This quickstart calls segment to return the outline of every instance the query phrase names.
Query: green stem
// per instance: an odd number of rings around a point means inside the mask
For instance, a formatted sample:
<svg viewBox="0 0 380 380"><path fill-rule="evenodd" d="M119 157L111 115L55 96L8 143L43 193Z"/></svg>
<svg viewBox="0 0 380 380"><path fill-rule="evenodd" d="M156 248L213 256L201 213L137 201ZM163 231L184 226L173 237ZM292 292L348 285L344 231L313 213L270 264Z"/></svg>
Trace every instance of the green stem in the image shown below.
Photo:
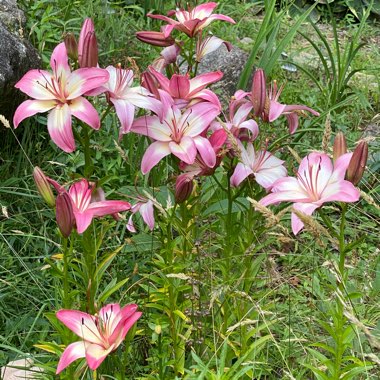
<svg viewBox="0 0 380 380"><path fill-rule="evenodd" d="M88 128L86 125L82 124L83 134L84 134L83 143L84 156L85 160L85 164L84 173L85 177L90 178L92 174L94 168L92 162L91 152L90 145L90 137Z"/></svg>
<svg viewBox="0 0 380 380"><path fill-rule="evenodd" d="M63 305L65 309L69 309L70 307L69 286L68 271L69 263L69 259L68 254L69 256L68 244L68 240L67 238L63 238L63 261L64 265L63 272Z"/></svg>

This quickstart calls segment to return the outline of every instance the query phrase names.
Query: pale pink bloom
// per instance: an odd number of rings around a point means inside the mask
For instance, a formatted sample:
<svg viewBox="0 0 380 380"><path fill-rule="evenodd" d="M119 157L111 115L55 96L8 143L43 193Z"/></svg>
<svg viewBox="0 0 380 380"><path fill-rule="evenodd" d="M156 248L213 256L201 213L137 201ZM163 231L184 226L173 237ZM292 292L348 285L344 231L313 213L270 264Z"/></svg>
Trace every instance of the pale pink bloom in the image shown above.
<svg viewBox="0 0 380 380"><path fill-rule="evenodd" d="M165 91L160 90L161 104L162 106L160 116L147 116L136 119L133 124L131 130L136 133L148 136L155 140L147 149L143 157L141 167L142 173L146 174L163 158L171 153L188 164L194 163L197 151L209 167L214 167L216 160L215 153L209 141L201 135L220 112L220 110L208 102L201 102L187 109L182 113L180 109L175 105L173 100Z"/></svg>
<svg viewBox="0 0 380 380"><path fill-rule="evenodd" d="M119 304L109 304L100 309L98 314L94 316L81 311L73 310L60 310L55 314L59 320L82 339L67 346L62 355L58 364L56 374L58 374L74 361L81 358L85 358L90 369L95 370L98 368L107 356L118 348L131 328L141 316L142 312L137 312L137 305L133 304L127 305L121 308Z"/></svg>
<svg viewBox="0 0 380 380"><path fill-rule="evenodd" d="M215 51L223 44L225 45L228 51L231 51L232 47L231 43L230 43L212 35L210 35L202 39L201 36L198 38L196 48L196 61L200 63L204 56Z"/></svg>
<svg viewBox="0 0 380 380"><path fill-rule="evenodd" d="M47 123L49 133L52 139L60 148L66 152L71 152L75 150L75 142L73 134L71 116L74 116L81 120L94 129L100 129L100 122L98 114L95 108L82 95L91 90L104 84L108 80L109 76L108 71L97 68L82 68L72 72L70 70L65 44L61 43L54 49L51 60L52 73L42 70L31 70L14 86L37 100L26 100L16 110L13 121L16 129L22 120L38 113L49 111Z"/></svg>
<svg viewBox="0 0 380 380"><path fill-rule="evenodd" d="M173 10L168 12L168 16L172 16L175 15L178 21L172 19L166 16L160 15L148 14L149 17L162 20L168 23L171 29L176 29L182 31L190 37L194 36L201 31L213 21L218 20L226 21L234 24L236 22L231 18L221 14L212 14L213 10L217 7L217 3L213 2L210 2L199 5L188 11L181 9Z"/></svg>
<svg viewBox="0 0 380 380"><path fill-rule="evenodd" d="M152 45L155 46L165 47L173 45L175 42L174 38L170 36L171 33L173 29L170 25L168 25L161 27L161 32L151 31L142 31L136 32L136 37L141 41Z"/></svg>
<svg viewBox="0 0 380 380"><path fill-rule="evenodd" d="M136 232L136 231L132 218L135 213L139 212L142 216L143 220L148 226L151 231L154 229L154 225L155 225L153 201L152 200L139 197L139 201L131 207L131 210L130 210L132 214L129 219L127 225L127 229L131 232Z"/></svg>
<svg viewBox="0 0 380 380"><path fill-rule="evenodd" d="M141 86L132 87L133 81L133 71L121 69L120 67L109 66L105 69L109 72L109 81L102 87L101 91L107 91L107 96L110 102L114 105L116 112L121 124L120 134L125 134L129 132L134 119L135 107L138 107L157 111L160 105L158 101L150 96L151 95L148 90Z"/></svg>
<svg viewBox="0 0 380 380"><path fill-rule="evenodd" d="M255 178L256 182L262 186L268 191L278 179L287 176L287 171L283 164L284 162L271 154L270 152L261 150L256 153L252 143L247 143L247 150L237 139L237 142L241 151L241 162L238 163L230 180L231 185L235 187L239 186L242 181L252 174Z"/></svg>
<svg viewBox="0 0 380 380"><path fill-rule="evenodd" d="M191 79L188 74L183 75L175 74L169 79L165 76L150 66L149 71L156 79L161 89L168 93L174 100L176 106L183 108L187 106L189 102L195 99L199 99L210 102L216 107L221 108L218 97L211 91L205 88L210 84L217 82L223 77L223 73L221 71L211 72L199 75Z"/></svg>
<svg viewBox="0 0 380 380"><path fill-rule="evenodd" d="M93 195L94 187L85 178L73 184L69 189L67 193L68 193L72 202L72 206L78 234L79 233L83 233L88 228L91 223L93 218L108 215L113 215L119 212L129 210L131 207L130 203L125 201L107 200L94 201ZM60 193L66 192L66 190L54 180L49 179L49 181L56 189ZM99 193L95 195L99 198Z"/></svg>
<svg viewBox="0 0 380 380"><path fill-rule="evenodd" d="M234 95L231 100L229 104L229 114L226 118L226 122L223 126L229 129L232 134L237 138L240 139L243 137L248 140L252 141L256 139L259 133L258 125L256 121L248 118L253 108L252 103L244 98L249 94L239 89ZM212 129L217 130L223 128L220 122L215 121L212 125Z"/></svg>
<svg viewBox="0 0 380 380"><path fill-rule="evenodd" d="M283 86L278 90L276 81L272 82L269 88L266 85L266 80L264 72L262 69L257 69L254 74L251 96L252 103L255 109L254 110L255 115L260 117L264 122L273 122L282 115L286 116L288 122L289 130L291 134L295 133L298 127L298 116L306 113L303 111L307 111L315 116L319 116L318 112L304 105L286 105L278 102L279 97L283 89Z"/></svg>
<svg viewBox="0 0 380 380"><path fill-rule="evenodd" d="M282 202L294 202L293 207L303 213L309 215L313 213L315 209L321 207L324 203L337 201L346 202L356 202L360 196L359 190L351 183L344 179L347 168L351 159L352 153L344 154L338 158L333 166L330 158L325 154L315 152L310 154L302 160L297 174L297 178L291 177L282 178L274 182L271 193L259 201L265 206ZM291 221L293 233L297 234L304 226L303 222L299 219L295 213L292 213Z"/></svg>
<svg viewBox="0 0 380 380"><path fill-rule="evenodd" d="M164 48L161 52L159 57L153 61L152 66L154 69L161 73L163 73L166 67L171 64L176 62L181 50L180 46L178 44L174 44Z"/></svg>

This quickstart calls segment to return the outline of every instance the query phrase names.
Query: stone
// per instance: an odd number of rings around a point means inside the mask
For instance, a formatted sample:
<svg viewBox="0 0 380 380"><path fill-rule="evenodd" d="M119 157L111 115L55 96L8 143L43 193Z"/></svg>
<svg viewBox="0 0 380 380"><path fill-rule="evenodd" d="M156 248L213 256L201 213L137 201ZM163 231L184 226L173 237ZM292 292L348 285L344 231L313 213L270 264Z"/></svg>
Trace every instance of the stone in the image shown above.
<svg viewBox="0 0 380 380"><path fill-rule="evenodd" d="M43 372L42 368L33 366L33 361L28 358L24 359L21 359L8 363L7 366L1 368L0 373L1 379L6 380L34 379L38 378L35 374ZM14 368L18 366L20 368Z"/></svg>
<svg viewBox="0 0 380 380"><path fill-rule="evenodd" d="M198 69L198 74L219 70L223 72L224 76L220 81L212 85L212 90L221 96L222 102L228 102L231 96L233 96L237 89L237 85L241 74L248 58L248 54L238 47L233 46L232 50L229 53L224 44L215 51L205 56L201 62Z"/></svg>
<svg viewBox="0 0 380 380"><path fill-rule="evenodd" d="M41 60L36 50L24 36L25 32L24 28L26 19L24 14L17 6L16 0L0 0L0 49L1 53L0 60L0 113L11 120L15 109L23 98L21 92L14 88L15 83L28 71L33 68L39 68L41 65Z"/></svg>

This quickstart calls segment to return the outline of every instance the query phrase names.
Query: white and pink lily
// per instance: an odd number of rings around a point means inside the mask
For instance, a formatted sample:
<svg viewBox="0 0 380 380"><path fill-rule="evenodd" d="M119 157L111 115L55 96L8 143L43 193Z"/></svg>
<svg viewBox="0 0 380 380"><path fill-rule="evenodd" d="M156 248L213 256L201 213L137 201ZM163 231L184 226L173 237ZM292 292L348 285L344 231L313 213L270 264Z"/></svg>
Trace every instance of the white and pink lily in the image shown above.
<svg viewBox="0 0 380 380"><path fill-rule="evenodd" d="M160 106L159 102L151 96L150 92L145 88L141 86L132 87L133 81L133 70L125 70L120 67L109 66L105 69L109 72L109 81L103 86L102 90L107 92L107 96L110 102L114 105L116 112L121 124L120 134L124 134L128 133L132 125L134 119L135 107L138 107L157 111Z"/></svg>
<svg viewBox="0 0 380 380"><path fill-rule="evenodd" d="M211 91L205 88L209 85L218 81L223 77L223 73L220 71L211 72L199 75L191 79L190 79L188 74L182 75L175 74L169 79L151 66L149 69L150 72L158 82L160 88L169 94L174 100L177 107L182 108L186 107L191 101L197 99L210 102L216 107L221 108L221 107L218 97Z"/></svg>
<svg viewBox="0 0 380 380"><path fill-rule="evenodd" d="M121 308L119 304L109 304L100 309L98 314L94 316L81 311L73 310L60 310L55 314L59 320L82 339L67 346L60 358L56 372L57 375L74 361L81 358L85 358L90 369L96 370L110 353L116 350L124 340L126 335L131 328L141 316L142 312L137 312L137 305L133 304L127 305Z"/></svg>
<svg viewBox="0 0 380 380"><path fill-rule="evenodd" d="M252 143L247 143L247 150L240 141L236 140L241 151L241 162L238 163L230 180L231 186L237 187L244 180L252 174L255 178L256 182L262 186L268 191L278 179L287 176L287 170L283 165L284 161L280 160L269 152L262 150L257 152L256 153Z"/></svg>
<svg viewBox="0 0 380 380"><path fill-rule="evenodd" d="M171 29L176 29L182 31L190 37L193 37L207 26L213 21L220 20L235 24L235 21L230 17L220 14L212 14L213 10L217 7L217 3L213 2L209 2L197 6L187 11L182 9L173 10L168 12L168 16L160 15L148 14L149 17L162 20L168 23ZM177 20L170 19L170 16L176 16Z"/></svg>
<svg viewBox="0 0 380 380"><path fill-rule="evenodd" d="M129 210L131 207L130 203L125 201L111 200L104 200L94 201L100 196L93 198L94 186L85 179L82 179L71 186L67 192L70 197L77 230L78 233L83 233L88 228L91 223L93 218L108 215L113 215L119 212ZM66 190L54 180L48 179L49 181L56 189L60 193L66 192Z"/></svg>
<svg viewBox="0 0 380 380"><path fill-rule="evenodd" d="M155 222L154 215L154 206L152 200L141 197L140 196L138 202L132 206L130 210L132 214L129 219L127 225L127 229L131 232L136 232L132 217L135 213L139 212L143 220L147 225L151 231L154 229Z"/></svg>
<svg viewBox="0 0 380 380"><path fill-rule="evenodd" d="M175 105L173 99L165 92L161 90L160 94L162 106L160 116L149 116L141 117L135 120L130 131L147 136L155 140L148 148L145 153L142 160L141 169L143 174L147 173L164 157L172 153L181 160L188 164L194 163L198 151L204 161L209 167L213 167L216 162L215 152L207 138L200 136L221 111L209 102L201 102L187 109L182 113L180 109Z"/></svg>
<svg viewBox="0 0 380 380"><path fill-rule="evenodd" d="M326 154L314 152L310 154L301 161L296 178L292 177L281 178L274 183L272 189L272 193L260 200L260 203L266 206L283 202L294 202L293 207L303 213L309 215L313 213L315 209L321 207L324 203L337 201L346 202L354 202L358 201L360 194L359 190L350 182L344 179L352 154L352 153L344 154L337 159L334 165L331 160ZM303 222L299 219L295 213L292 213L291 221L293 233L297 234L304 226Z"/></svg>
<svg viewBox="0 0 380 380"><path fill-rule="evenodd" d="M99 68L82 68L71 72L68 62L68 58L65 44L61 43L54 50L50 62L53 72L51 73L44 70L31 70L14 86L36 100L26 100L16 110L13 121L15 128L26 118L36 114L49 111L47 123L50 136L56 145L66 152L71 152L75 150L75 142L73 134L71 117L74 116L81 120L94 129L100 129L100 120L97 112L90 102L81 95L107 82L109 75L107 71Z"/></svg>

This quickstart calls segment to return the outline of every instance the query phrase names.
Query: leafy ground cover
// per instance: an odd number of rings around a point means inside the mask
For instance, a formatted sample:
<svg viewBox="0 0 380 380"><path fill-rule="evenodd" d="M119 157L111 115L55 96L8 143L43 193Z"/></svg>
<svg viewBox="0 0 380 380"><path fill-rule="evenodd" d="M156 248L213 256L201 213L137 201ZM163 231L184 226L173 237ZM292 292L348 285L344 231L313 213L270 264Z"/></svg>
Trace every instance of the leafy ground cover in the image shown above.
<svg viewBox="0 0 380 380"><path fill-rule="evenodd" d="M238 145L226 128L228 109L221 113L222 130L227 134L216 155L224 160L210 175L179 183L178 178L185 166L174 152L142 175L140 162L152 140L131 132L120 136L119 118L104 97L91 98L101 117L101 128L94 132L83 124L73 122L78 149L68 154L55 145L48 135L46 113L25 119L18 129L1 131L5 142L2 149L1 184L0 333L0 364L28 355L45 371L41 378L54 379L59 359L67 346L79 339L63 324L66 319L55 312L61 309L81 310L95 316L107 304L137 304L142 315L123 341L118 343L100 367L94 368L93 361L82 359L74 362L59 374L60 378L168 379L377 379L379 375L380 305L380 270L378 242L379 212L379 145L377 131L379 127L378 39L379 31L376 19L338 24L319 22L314 29L305 19L286 44L287 61L274 60L272 54L299 19L267 0L264 13L256 14L257 3L221 1L216 12L234 18L236 25L220 21L209 25L214 35L252 51L261 29L264 41L258 48L254 63L270 62L273 69L267 73L267 85L272 80L285 84L280 100L282 104L304 104L318 111L320 116L302 113L297 131L290 135L285 116L270 122L252 108L248 119L258 121L260 133L254 142L256 150L267 149L283 161L290 176L297 171L301 160L312 152L332 154L334 138L339 130L345 133L349 152L362 137L369 143L369 158L364 176L358 186L362 192L360 200L353 203L327 203L310 217L300 214L305 227L296 235L292 232L289 202L265 208L256 202L268 195L271 186L263 186L258 176L234 184L229 180L244 158L236 152L250 148L248 142ZM31 40L39 50L47 70L53 50L69 31L78 37L84 19L90 16L94 20L99 49L99 67L118 64L133 70L137 87L140 74L156 59L161 49L138 41L134 33L145 29L158 31L164 22L146 17L147 13L163 14L176 6L168 2L45 1L20 2L27 13ZM54 210L41 199L32 176L34 166L39 166L50 177L68 187L86 178L104 191L107 199L118 199L141 207L133 216L134 228L128 228L129 211L117 221L109 217L97 219L82 233L57 229ZM155 222L152 229L148 203L153 203ZM312 62L296 61L306 50ZM243 37L253 38L251 45L238 45ZM297 71L280 68L286 63L295 66ZM145 113L140 109L135 121ZM350 78L348 73L361 69ZM264 30L265 16L269 26ZM256 133L252 123L251 137Z"/></svg>

